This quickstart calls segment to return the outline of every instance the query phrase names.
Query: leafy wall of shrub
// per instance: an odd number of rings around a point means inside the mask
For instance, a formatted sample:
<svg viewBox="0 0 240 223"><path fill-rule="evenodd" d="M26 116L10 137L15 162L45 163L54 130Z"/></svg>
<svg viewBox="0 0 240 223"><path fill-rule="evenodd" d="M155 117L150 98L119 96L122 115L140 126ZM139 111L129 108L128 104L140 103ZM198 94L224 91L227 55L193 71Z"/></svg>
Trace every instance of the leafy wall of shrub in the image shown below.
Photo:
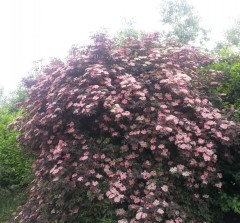
<svg viewBox="0 0 240 223"><path fill-rule="evenodd" d="M157 34L145 35L141 40L128 39L117 49L115 43L104 35L96 35L92 45L74 51L66 63L54 61L34 80L28 81L29 93L28 100L22 104L26 112L15 125L22 133L19 139L22 146L32 149L38 156L35 165L35 177L28 201L11 222L116 222L120 223L135 222L165 222L169 223L213 221L215 217L212 213L212 194L217 193L222 187L221 159L226 163L231 163L232 155L232 146L236 137L236 126L234 122L224 119L220 110L214 107L198 90L203 87L197 75L197 67L209 63L210 59L193 48L162 43Z"/></svg>

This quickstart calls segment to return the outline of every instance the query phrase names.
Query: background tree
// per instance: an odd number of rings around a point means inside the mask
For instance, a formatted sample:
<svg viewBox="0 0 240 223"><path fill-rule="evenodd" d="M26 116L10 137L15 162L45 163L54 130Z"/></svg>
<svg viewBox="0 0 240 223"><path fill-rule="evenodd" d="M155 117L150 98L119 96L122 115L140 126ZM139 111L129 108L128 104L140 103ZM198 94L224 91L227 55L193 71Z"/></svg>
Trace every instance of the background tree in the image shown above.
<svg viewBox="0 0 240 223"><path fill-rule="evenodd" d="M162 22L166 25L169 30L167 31L167 35L171 37L175 37L180 43L185 44L189 43L190 42L202 41L207 39L207 30L200 26L200 18L195 11L193 6L189 4L186 0L164 0L163 3L161 10Z"/></svg>
<svg viewBox="0 0 240 223"><path fill-rule="evenodd" d="M223 37L224 37L223 41L217 43L217 44L214 50L213 51L215 54L221 58L224 58L230 61L240 53L240 18L236 18L233 23L226 31Z"/></svg>
<svg viewBox="0 0 240 223"><path fill-rule="evenodd" d="M6 101L6 99L4 95L4 89L2 88L0 88L0 106L4 105Z"/></svg>
<svg viewBox="0 0 240 223"><path fill-rule="evenodd" d="M227 42L232 45L235 46L239 47L240 41L240 18L239 18L235 20L233 26L228 29L225 35Z"/></svg>
<svg viewBox="0 0 240 223"><path fill-rule="evenodd" d="M115 37L117 40L117 45L119 46L128 38L134 38L136 39L141 37L144 33L144 32L138 29L136 25L136 22L132 19L123 19L122 26L117 32L115 36Z"/></svg>

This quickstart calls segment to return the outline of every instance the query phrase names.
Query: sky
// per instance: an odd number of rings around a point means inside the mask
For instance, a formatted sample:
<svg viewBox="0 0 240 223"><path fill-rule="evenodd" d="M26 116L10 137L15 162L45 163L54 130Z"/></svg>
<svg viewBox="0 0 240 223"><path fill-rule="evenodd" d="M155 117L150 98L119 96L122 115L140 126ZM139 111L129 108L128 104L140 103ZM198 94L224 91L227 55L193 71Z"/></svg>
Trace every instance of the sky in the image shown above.
<svg viewBox="0 0 240 223"><path fill-rule="evenodd" d="M3 87L6 93L8 93L15 89L23 77L26 77L33 67L33 62L42 59L45 61L52 57L56 57L64 59L67 55L68 51L73 44L84 44L88 43L90 34L95 31L104 28L111 32L115 32L121 28L124 19L132 19L136 22L136 26L141 29L147 31L161 31L160 19L161 0L0 0L0 62L1 66L0 77L0 87ZM189 0L196 10L202 19L202 25L211 30L211 38L217 41L221 40L224 32L232 23L234 18L240 17L240 0Z"/></svg>

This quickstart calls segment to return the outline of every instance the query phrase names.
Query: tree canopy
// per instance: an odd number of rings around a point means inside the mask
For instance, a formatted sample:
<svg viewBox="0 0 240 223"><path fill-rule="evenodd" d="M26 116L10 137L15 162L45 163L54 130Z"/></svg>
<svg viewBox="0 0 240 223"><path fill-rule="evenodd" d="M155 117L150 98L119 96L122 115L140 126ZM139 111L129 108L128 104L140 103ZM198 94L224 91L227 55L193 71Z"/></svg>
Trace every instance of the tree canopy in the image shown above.
<svg viewBox="0 0 240 223"><path fill-rule="evenodd" d="M161 9L162 21L165 24L169 26L170 30L167 32L169 37L175 37L180 43L185 44L189 43L191 41L201 41L207 38L207 30L203 28L200 24L200 18L195 11L193 6L190 4L185 0L165 0L163 5Z"/></svg>

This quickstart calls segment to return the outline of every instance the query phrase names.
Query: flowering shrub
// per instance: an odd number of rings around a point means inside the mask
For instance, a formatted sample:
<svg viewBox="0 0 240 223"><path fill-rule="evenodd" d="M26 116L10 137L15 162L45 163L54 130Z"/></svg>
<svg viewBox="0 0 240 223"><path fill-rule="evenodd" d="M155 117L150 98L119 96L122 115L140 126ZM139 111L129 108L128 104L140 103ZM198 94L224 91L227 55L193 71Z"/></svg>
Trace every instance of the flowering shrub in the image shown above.
<svg viewBox="0 0 240 223"><path fill-rule="evenodd" d="M93 45L75 50L66 63L54 60L36 80L28 81L29 91L29 98L23 105L27 113L16 124L23 134L19 139L21 144L39 153L35 166L35 177L28 202L21 207L21 211L16 215L13 221L18 222L116 222L120 223L135 222L165 222L169 223L192 222L203 222L210 219L209 203L211 191L220 189L222 174L218 170L218 157L231 158L228 149L235 136L235 123L222 119L220 110L213 107L209 101L201 97L198 91L191 86L197 81L196 68L208 62L208 58L190 47L180 48L178 46L162 44L157 34L150 34L140 40L128 39L119 49L104 35L95 36Z"/></svg>

